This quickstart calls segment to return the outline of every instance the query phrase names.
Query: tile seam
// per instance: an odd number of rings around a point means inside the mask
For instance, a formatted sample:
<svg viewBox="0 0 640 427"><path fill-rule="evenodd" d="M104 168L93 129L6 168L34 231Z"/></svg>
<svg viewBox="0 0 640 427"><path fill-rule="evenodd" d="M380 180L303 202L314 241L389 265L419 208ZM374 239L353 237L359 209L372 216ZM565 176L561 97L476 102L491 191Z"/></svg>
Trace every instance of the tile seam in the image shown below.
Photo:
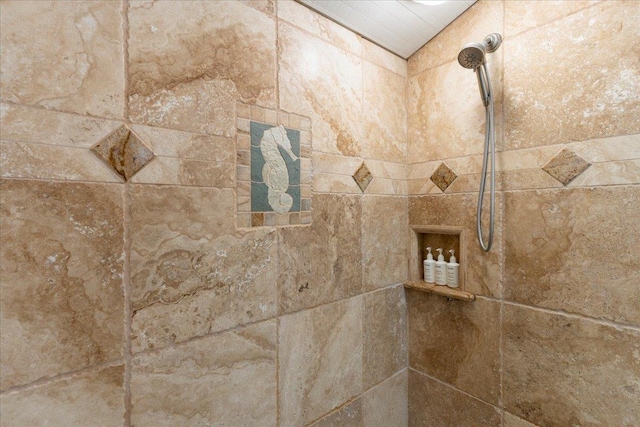
<svg viewBox="0 0 640 427"><path fill-rule="evenodd" d="M50 384L78 377L84 374L101 370L110 367L124 365L124 357L114 359L75 370L61 373L47 378L41 378L28 383L10 387L0 392L0 396L5 396L35 389L46 386Z"/></svg>
<svg viewBox="0 0 640 427"><path fill-rule="evenodd" d="M584 321L595 323L604 326L611 327L617 330L625 330L637 332L640 332L640 325L629 324L608 320L596 318L577 313L568 312L561 310L557 310L536 306L528 305L504 299L503 300L488 296L482 295L476 295L476 298L496 302L502 301L506 305L537 311L552 315L562 316Z"/></svg>

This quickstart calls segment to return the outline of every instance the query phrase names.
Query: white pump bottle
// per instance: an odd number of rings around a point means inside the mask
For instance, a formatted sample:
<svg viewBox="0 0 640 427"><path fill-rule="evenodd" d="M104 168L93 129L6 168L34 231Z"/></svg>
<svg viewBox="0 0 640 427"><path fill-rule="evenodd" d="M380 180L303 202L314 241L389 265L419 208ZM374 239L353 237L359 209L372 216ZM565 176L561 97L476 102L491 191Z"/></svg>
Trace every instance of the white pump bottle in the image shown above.
<svg viewBox="0 0 640 427"><path fill-rule="evenodd" d="M436 263L433 258L431 251L431 247L427 247L426 249L428 252L426 259L423 261L424 273L424 281L428 283L435 283L435 265Z"/></svg>
<svg viewBox="0 0 640 427"><path fill-rule="evenodd" d="M450 260L446 267L447 282L447 286L453 288L459 288L459 268L460 264L458 263L454 254L456 252L453 250L448 250L451 254Z"/></svg>
<svg viewBox="0 0 640 427"><path fill-rule="evenodd" d="M435 266L435 283L438 285L447 285L446 278L446 267L447 263L444 260L443 251L442 247L435 250L439 252L437 263L436 261Z"/></svg>

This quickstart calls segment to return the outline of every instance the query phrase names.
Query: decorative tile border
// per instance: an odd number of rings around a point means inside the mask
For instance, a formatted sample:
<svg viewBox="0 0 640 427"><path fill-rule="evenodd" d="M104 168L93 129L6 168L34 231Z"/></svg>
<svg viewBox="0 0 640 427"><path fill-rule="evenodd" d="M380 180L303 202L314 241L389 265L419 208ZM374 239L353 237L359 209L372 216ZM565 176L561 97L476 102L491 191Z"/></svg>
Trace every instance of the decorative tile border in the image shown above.
<svg viewBox="0 0 640 427"><path fill-rule="evenodd" d="M311 223L311 120L306 117L256 106L251 106L237 102L237 199L238 227L247 227L303 225Z"/></svg>

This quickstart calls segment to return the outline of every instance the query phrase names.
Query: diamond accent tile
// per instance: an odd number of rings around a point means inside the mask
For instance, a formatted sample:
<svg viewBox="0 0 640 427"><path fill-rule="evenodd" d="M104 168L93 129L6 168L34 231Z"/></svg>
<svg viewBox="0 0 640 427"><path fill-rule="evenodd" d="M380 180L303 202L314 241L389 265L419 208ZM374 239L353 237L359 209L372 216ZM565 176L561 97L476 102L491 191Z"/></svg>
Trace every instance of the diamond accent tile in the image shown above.
<svg viewBox="0 0 640 427"><path fill-rule="evenodd" d="M430 178L433 183L444 192L453 182L457 178L457 174L450 168L444 163L441 163L437 170L432 174Z"/></svg>
<svg viewBox="0 0 640 427"><path fill-rule="evenodd" d="M579 156L570 149L564 148L561 152L554 156L542 169L557 180L566 186L573 180L591 166L591 163Z"/></svg>
<svg viewBox="0 0 640 427"><path fill-rule="evenodd" d="M156 156L130 129L125 126L121 126L90 149L126 181L130 179Z"/></svg>
<svg viewBox="0 0 640 427"><path fill-rule="evenodd" d="M357 184L360 188L362 192L364 192L372 180L373 177L365 163L363 162L356 172L353 174L353 178Z"/></svg>

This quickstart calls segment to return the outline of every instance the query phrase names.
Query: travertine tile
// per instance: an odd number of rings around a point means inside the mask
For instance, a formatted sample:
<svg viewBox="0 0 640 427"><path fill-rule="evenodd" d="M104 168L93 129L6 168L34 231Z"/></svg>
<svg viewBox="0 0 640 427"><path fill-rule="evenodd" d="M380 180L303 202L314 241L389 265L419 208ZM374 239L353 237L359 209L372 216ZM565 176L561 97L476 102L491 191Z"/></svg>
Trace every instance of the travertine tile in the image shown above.
<svg viewBox="0 0 640 427"><path fill-rule="evenodd" d="M314 151L353 156L361 155L361 128L363 83L362 82L362 62L360 57L338 48L281 21L279 25L278 47L280 52L279 59L279 86L280 108L310 117L312 121L313 141Z"/></svg>
<svg viewBox="0 0 640 427"><path fill-rule="evenodd" d="M322 418L316 422L310 425L310 427L365 427L363 417L362 398L358 398L353 401L345 405L339 409Z"/></svg>
<svg viewBox="0 0 640 427"><path fill-rule="evenodd" d="M558 1L553 0L544 2L544 7L540 7L539 3L532 1L504 1L504 18L505 36L510 38L522 32L545 25L556 20L561 19L580 10L596 4L600 0L590 1L582 1L578 0L566 1Z"/></svg>
<svg viewBox="0 0 640 427"><path fill-rule="evenodd" d="M270 16L239 2L170 2L132 1L129 10L129 41L130 115L135 123L228 136L235 135L235 100L275 108L275 22Z"/></svg>
<svg viewBox="0 0 640 427"><path fill-rule="evenodd" d="M389 427L393 426L404 427L408 425L408 370L406 369L383 382L374 388L363 394L362 399L364 427Z"/></svg>
<svg viewBox="0 0 640 427"><path fill-rule="evenodd" d="M625 135L615 136L610 138L596 139L584 141L568 144L568 146L579 155L592 162L601 162L640 159L640 134L634 134L632 135Z"/></svg>
<svg viewBox="0 0 640 427"><path fill-rule="evenodd" d="M377 45L361 37L362 53L361 55L363 59L386 69L405 78L407 77L407 61L400 57Z"/></svg>
<svg viewBox="0 0 640 427"><path fill-rule="evenodd" d="M313 200L313 224L309 227L279 229L279 275L278 279L281 309L285 312L290 312L359 294L362 288L361 249L361 228L362 206L359 198L353 196L337 195L323 195L315 194Z"/></svg>
<svg viewBox="0 0 640 427"><path fill-rule="evenodd" d="M636 285L640 279L640 261L637 256L637 243L640 239L640 188L636 186L519 192L505 194L505 270L504 289L505 297L516 302L555 309L632 324L640 325L640 288Z"/></svg>
<svg viewBox="0 0 640 427"><path fill-rule="evenodd" d="M353 157L329 154L315 151L312 154L313 171L317 173L325 173L351 175L362 163L362 159L357 157Z"/></svg>
<svg viewBox="0 0 640 427"><path fill-rule="evenodd" d="M124 421L124 389L123 384L124 366L120 365L84 373L70 378L55 381L37 387L2 395L0 402L2 409L2 415L0 419L0 426L4 427L21 426L40 426L65 427L73 425L78 426L122 426Z"/></svg>
<svg viewBox="0 0 640 427"><path fill-rule="evenodd" d="M466 256L460 258L460 269L464 269L465 282L462 289L476 294L495 296L500 296L500 265L501 227L501 205L503 197L501 194L496 194L496 201L494 239L492 250L488 253L483 251L479 244L476 229L477 194L453 194L451 195L432 195L413 197L409 198L409 224L413 225L450 226L461 226L465 227L467 245L466 250ZM489 216L489 198L486 197L482 220L485 238L488 238Z"/></svg>
<svg viewBox="0 0 640 427"><path fill-rule="evenodd" d="M445 299L441 296L414 291L407 291L407 302L409 322L409 358L411 367L435 378L453 385L459 389L490 403L497 405L500 391L499 360L500 316L500 303L479 298L472 302Z"/></svg>
<svg viewBox="0 0 640 427"><path fill-rule="evenodd" d="M361 52L361 37L344 27L331 20L324 17L313 11L309 8L292 0L278 0L278 18L307 32L321 39L355 55L360 56Z"/></svg>
<svg viewBox="0 0 640 427"><path fill-rule="evenodd" d="M410 163L416 163L471 155L482 154L484 148L485 130L485 108L479 95L477 79L473 71L462 67L455 61L426 71L408 80L407 100L408 106L408 139L407 158ZM501 60L502 53L499 49L488 58L488 66L494 95L496 136L496 146L499 151L502 147L501 136L502 125L501 120L502 69Z"/></svg>
<svg viewBox="0 0 640 427"><path fill-rule="evenodd" d="M0 173L3 177L18 178L45 179L79 181L89 181L122 183L120 176L112 170L105 166L103 162L88 149L71 147L29 143L0 141Z"/></svg>
<svg viewBox="0 0 640 427"><path fill-rule="evenodd" d="M280 424L285 425L305 425L360 394L362 390L362 377L363 297L360 296L316 308L281 317L279 323L279 366Z"/></svg>
<svg viewBox="0 0 640 427"><path fill-rule="evenodd" d="M501 1L480 1L475 4L465 13L456 19L424 46L410 57L408 61L408 71L410 76L414 76L426 69L432 68L450 61L456 61L455 65L459 67L457 63L457 56L463 45L472 42L480 42L489 34L495 32L501 32L503 25L503 6ZM477 94L477 90L468 94Z"/></svg>
<svg viewBox="0 0 640 427"><path fill-rule="evenodd" d="M537 426L511 414L505 411L504 416L504 427L539 427Z"/></svg>
<svg viewBox="0 0 640 427"><path fill-rule="evenodd" d="M131 379L132 425L141 426L199 426L210 425L233 426L272 426L276 424L276 321L268 321L245 328L208 337L153 353L140 355L133 359Z"/></svg>
<svg viewBox="0 0 640 427"><path fill-rule="evenodd" d="M232 188L235 187L235 182L236 167L234 163L220 163L170 157L158 156L131 179L131 183L160 184L205 187Z"/></svg>
<svg viewBox="0 0 640 427"><path fill-rule="evenodd" d="M358 186L359 186L362 192L364 193L371 182L373 178L373 176L369 170L365 162L363 162L354 173L353 178Z"/></svg>
<svg viewBox="0 0 640 427"><path fill-rule="evenodd" d="M409 369L408 393L409 409L409 427L428 427L432 426L445 427L474 427L478 426L489 427L500 427L501 419L498 409L481 401L462 393L443 383L436 381L417 371Z"/></svg>
<svg viewBox="0 0 640 427"><path fill-rule="evenodd" d="M123 265L123 195L121 186L5 180L1 182L2 237L0 246L1 264L1 318L2 349L0 353L2 368L2 389L23 384L117 358L122 355L124 324L124 302L122 285Z"/></svg>
<svg viewBox="0 0 640 427"><path fill-rule="evenodd" d="M114 1L103 2L87 1L64 2L54 1L4 1L0 7L0 24L3 30L1 37L2 53L0 64L3 71L0 80L2 99L19 104L42 106L51 109L112 118L122 118L124 106L124 77L121 3Z"/></svg>
<svg viewBox="0 0 640 427"><path fill-rule="evenodd" d="M430 177L431 181L443 192L447 189L458 176L450 167L443 162Z"/></svg>
<svg viewBox="0 0 640 427"><path fill-rule="evenodd" d="M504 46L505 98L505 139L509 149L524 148L640 132L640 95L637 90L640 80L634 41L640 37L640 27L636 25L640 15L640 2L602 2L562 19L506 40ZM540 46L534 53L531 46Z"/></svg>
<svg viewBox="0 0 640 427"><path fill-rule="evenodd" d="M313 191L316 193L330 193L353 194L362 194L362 191L351 175L319 173L314 173L313 178Z"/></svg>
<svg viewBox="0 0 640 427"><path fill-rule="evenodd" d="M376 159L391 162L403 163L406 157L407 139L406 78L363 60L363 111L362 116L363 132L362 155L369 159Z"/></svg>
<svg viewBox="0 0 640 427"><path fill-rule="evenodd" d="M408 202L406 198L385 196L375 196L367 195L362 198L362 249L363 287L366 291L402 282L407 279L407 265L408 255L407 251L408 239Z"/></svg>
<svg viewBox="0 0 640 427"><path fill-rule="evenodd" d="M636 184L640 183L640 159L629 160L595 163L582 174L574 179L568 186L570 187L593 186L629 184Z"/></svg>
<svg viewBox="0 0 640 427"><path fill-rule="evenodd" d="M637 403L640 398L640 332L615 328L586 320L505 304L503 333L504 339L504 377L503 381L505 409L530 422L544 426L595 425L635 426L640 424L640 408Z"/></svg>
<svg viewBox="0 0 640 427"><path fill-rule="evenodd" d="M363 388L367 389L390 377L407 366L407 308L403 286L398 286L376 292L365 294L364 300Z"/></svg>
<svg viewBox="0 0 640 427"><path fill-rule="evenodd" d="M158 347L270 317L276 313L277 275L276 266L277 252L275 230L235 232L235 202L232 190L176 187L132 186L131 191L131 298L133 311L132 336L134 351Z"/></svg>
<svg viewBox="0 0 640 427"><path fill-rule="evenodd" d="M4 103L0 103L0 118L2 122L0 129L0 139L7 141L53 145L83 148L90 148L106 136L121 126L121 122L58 112L36 108Z"/></svg>
<svg viewBox="0 0 640 427"><path fill-rule="evenodd" d="M591 166L591 164L571 150L564 147L560 152L555 155L547 164L543 166L543 170L566 186L578 176Z"/></svg>
<svg viewBox="0 0 640 427"><path fill-rule="evenodd" d="M122 126L106 137L91 149L93 153L103 160L106 165L112 169L125 180L129 180L148 163L155 157L154 153L141 141L136 134L131 132L126 126Z"/></svg>

